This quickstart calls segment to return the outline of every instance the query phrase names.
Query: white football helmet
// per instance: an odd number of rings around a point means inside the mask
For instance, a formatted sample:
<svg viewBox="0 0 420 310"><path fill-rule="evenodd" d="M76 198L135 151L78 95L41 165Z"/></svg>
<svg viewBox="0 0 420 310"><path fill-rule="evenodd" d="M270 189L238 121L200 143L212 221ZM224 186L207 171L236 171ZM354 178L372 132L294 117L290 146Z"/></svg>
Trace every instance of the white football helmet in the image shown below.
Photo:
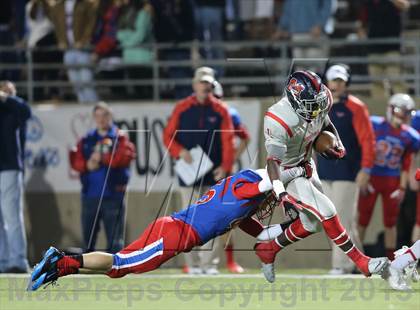
<svg viewBox="0 0 420 310"><path fill-rule="evenodd" d="M398 93L391 96L388 102L387 114L387 118L389 122L394 122L398 125L405 123L409 123L413 112L415 108L415 103L413 99L408 94Z"/></svg>

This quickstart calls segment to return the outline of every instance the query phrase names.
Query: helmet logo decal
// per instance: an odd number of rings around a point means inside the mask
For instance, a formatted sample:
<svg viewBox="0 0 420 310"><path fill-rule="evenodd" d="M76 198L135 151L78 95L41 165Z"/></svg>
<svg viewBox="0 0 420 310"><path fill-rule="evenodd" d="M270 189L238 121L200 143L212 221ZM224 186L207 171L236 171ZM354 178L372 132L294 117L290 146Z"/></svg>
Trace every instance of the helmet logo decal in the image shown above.
<svg viewBox="0 0 420 310"><path fill-rule="evenodd" d="M293 93L294 97L299 98L301 93L305 88L305 86L298 82L296 78L292 78L289 83L287 87L288 90Z"/></svg>

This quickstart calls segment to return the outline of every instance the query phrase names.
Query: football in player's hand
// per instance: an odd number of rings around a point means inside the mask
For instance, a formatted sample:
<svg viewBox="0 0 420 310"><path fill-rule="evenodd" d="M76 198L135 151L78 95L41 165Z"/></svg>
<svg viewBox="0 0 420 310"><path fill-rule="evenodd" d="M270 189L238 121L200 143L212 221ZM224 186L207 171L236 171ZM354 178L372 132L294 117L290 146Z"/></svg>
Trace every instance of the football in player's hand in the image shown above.
<svg viewBox="0 0 420 310"><path fill-rule="evenodd" d="M334 148L337 144L337 140L334 134L329 131L322 131L318 136L315 141L314 145L315 151L321 154L329 150Z"/></svg>

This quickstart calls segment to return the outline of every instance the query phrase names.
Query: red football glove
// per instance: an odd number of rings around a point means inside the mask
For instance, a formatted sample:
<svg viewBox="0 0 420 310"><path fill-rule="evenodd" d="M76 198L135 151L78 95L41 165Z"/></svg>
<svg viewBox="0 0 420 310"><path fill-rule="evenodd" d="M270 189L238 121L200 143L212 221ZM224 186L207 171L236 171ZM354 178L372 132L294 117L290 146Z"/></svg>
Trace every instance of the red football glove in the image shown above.
<svg viewBox="0 0 420 310"><path fill-rule="evenodd" d="M420 181L420 169L419 167L416 171L415 178L417 181Z"/></svg>
<svg viewBox="0 0 420 310"><path fill-rule="evenodd" d="M285 211L285 212L289 217L291 220L295 220L299 215L299 210L303 209L299 201L292 196L286 192L282 192L284 193L281 193L278 199L279 201L279 206L283 207Z"/></svg>
<svg viewBox="0 0 420 310"><path fill-rule="evenodd" d="M313 168L310 161L306 161L300 165L304 168L304 172L303 176L308 179L310 179L312 176L313 172Z"/></svg>
<svg viewBox="0 0 420 310"><path fill-rule="evenodd" d="M333 148L331 148L320 154L323 157L330 160L337 159L342 159L346 155L346 151L344 147L342 145L338 145Z"/></svg>

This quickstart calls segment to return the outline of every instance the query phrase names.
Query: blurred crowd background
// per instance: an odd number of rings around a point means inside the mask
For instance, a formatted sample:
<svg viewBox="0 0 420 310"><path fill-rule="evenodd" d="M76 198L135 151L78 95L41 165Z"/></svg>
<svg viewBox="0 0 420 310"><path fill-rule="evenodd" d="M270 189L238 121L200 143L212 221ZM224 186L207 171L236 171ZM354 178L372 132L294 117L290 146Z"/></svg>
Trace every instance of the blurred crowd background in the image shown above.
<svg viewBox="0 0 420 310"><path fill-rule="evenodd" d="M420 96L419 42L420 4L417 0L378 1L374 0L294 0L60 0L2 1L0 11L0 80L8 79L17 82L18 92L31 101L73 101L86 102L103 100L181 98L189 94L192 69L205 64L216 69L217 78L224 84L226 96L271 96L274 88L268 83L267 74L278 91L290 70L292 57L301 60L303 66L308 67L308 58L312 58L310 67L322 74L327 60L349 64L353 73L353 90L380 98L390 81L399 89L408 89ZM258 58L248 62L237 62L237 58Z"/></svg>

